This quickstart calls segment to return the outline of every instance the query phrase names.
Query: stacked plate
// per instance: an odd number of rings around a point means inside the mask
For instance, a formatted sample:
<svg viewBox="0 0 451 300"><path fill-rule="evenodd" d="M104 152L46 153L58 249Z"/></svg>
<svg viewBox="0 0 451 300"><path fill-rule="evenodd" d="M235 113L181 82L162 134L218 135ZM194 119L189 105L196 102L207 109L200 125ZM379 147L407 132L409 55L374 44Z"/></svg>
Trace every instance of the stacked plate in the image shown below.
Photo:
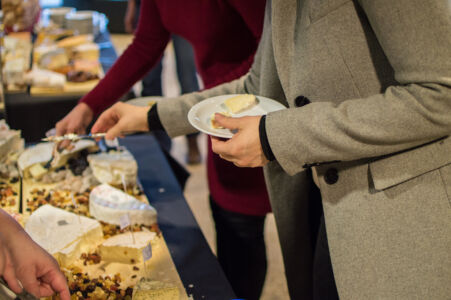
<svg viewBox="0 0 451 300"><path fill-rule="evenodd" d="M66 28L76 31L80 34L97 34L99 29L99 13L95 11L83 10L85 11L80 11L69 13L71 14L66 15L65 20Z"/></svg>
<svg viewBox="0 0 451 300"><path fill-rule="evenodd" d="M56 8L52 8L46 9L43 11L43 15L45 20L50 21L50 20L57 25L63 28L65 27L65 20L67 15L71 13L75 12L75 8L71 7L58 7Z"/></svg>

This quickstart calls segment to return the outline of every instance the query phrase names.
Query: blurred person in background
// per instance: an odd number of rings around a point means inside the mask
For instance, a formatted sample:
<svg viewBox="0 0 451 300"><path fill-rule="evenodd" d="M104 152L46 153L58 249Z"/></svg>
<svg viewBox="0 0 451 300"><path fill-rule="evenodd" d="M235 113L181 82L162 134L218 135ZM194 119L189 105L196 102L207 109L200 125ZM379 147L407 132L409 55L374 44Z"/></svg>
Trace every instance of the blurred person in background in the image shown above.
<svg viewBox="0 0 451 300"><path fill-rule="evenodd" d="M181 94L190 93L199 90L199 85L197 80L193 49L188 41L177 35L172 35L172 43L175 57L177 77L181 90ZM162 58L152 69L141 81L142 85L141 97L156 96L163 96L162 85L162 69L163 71ZM138 22L141 0L129 0L124 20L125 31L131 34L135 31ZM200 163L201 158L197 142L198 133L186 135L187 139L188 149L187 162L190 164ZM168 151L170 150L171 140L164 131L159 131L156 136L162 146Z"/></svg>
<svg viewBox="0 0 451 300"><path fill-rule="evenodd" d="M146 0L141 2L140 17L133 42L94 89L81 99L80 103L62 120L56 124L57 134L85 132L86 128L97 115L114 103L151 69L159 62L172 35L176 34L186 39L193 47L198 72L207 88L236 79L246 74L252 65L262 30L265 0L225 0L209 1L197 0L193 1L177 0ZM264 238L264 224L266 215L271 209L261 168L249 169L241 169L213 154L209 143L207 162L207 173L212 213L216 228L217 250L218 260L222 267L237 296L252 300L260 297L266 274L267 265Z"/></svg>

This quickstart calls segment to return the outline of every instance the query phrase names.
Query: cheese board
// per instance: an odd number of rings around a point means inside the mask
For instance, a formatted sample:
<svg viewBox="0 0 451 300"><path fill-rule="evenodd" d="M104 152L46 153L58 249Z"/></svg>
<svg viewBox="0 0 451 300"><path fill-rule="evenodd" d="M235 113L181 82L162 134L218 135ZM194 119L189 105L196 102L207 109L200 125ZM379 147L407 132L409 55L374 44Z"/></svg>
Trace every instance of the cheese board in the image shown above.
<svg viewBox="0 0 451 300"><path fill-rule="evenodd" d="M124 169L120 159L130 160L131 154L123 148L111 153L111 159L105 159L105 152L98 157L93 147L74 146L75 151L60 154L52 168L48 164L48 155L42 151L50 147L37 145L37 148L30 148L22 152L18 159L20 178L2 182L0 186L8 186L8 196L15 196L17 200L11 212L20 216L20 222L32 239L54 256L67 279L72 299L127 299L184 300L188 297L164 239L164 235L159 230L157 222L157 214L140 187L137 177L137 168L131 167ZM117 176L105 176L105 172L119 171L128 171L126 185L117 184ZM88 162L89 155L94 155L93 161L101 165L95 176ZM11 299L4 290L0 288L0 299ZM37 151L41 157L34 156ZM56 296L48 299L59 299ZM7 207L0 202L0 206Z"/></svg>

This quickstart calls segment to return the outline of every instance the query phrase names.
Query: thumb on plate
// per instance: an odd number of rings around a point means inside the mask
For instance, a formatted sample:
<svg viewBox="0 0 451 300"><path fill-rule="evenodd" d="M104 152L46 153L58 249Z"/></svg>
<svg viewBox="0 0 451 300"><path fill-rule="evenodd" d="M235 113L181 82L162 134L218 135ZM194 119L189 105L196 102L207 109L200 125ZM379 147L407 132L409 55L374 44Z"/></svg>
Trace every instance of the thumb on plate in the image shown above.
<svg viewBox="0 0 451 300"><path fill-rule="evenodd" d="M215 113L215 120L219 126L232 130L239 129L239 125L240 123L239 118L235 118L224 116L224 115L219 113Z"/></svg>

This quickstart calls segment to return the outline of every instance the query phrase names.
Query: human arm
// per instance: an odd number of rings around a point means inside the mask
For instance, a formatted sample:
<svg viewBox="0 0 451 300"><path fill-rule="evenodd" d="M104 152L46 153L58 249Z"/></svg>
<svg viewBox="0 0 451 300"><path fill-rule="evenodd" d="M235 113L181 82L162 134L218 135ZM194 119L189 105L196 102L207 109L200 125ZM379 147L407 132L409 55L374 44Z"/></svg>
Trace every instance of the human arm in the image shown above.
<svg viewBox="0 0 451 300"><path fill-rule="evenodd" d="M158 124L162 124L163 129L172 137L192 133L196 131L189 123L187 117L188 112L193 105L207 98L227 94L238 94L242 93L257 94L261 93L260 84L261 79L266 82L265 86L270 92L264 92L264 96L279 100L286 105L286 103L279 97L282 93L280 83L276 75L274 62L272 56L271 28L268 16L265 19L265 29L260 42L252 67L247 74L240 78L235 80L201 92L187 94L177 97L165 99L157 103L154 109ZM109 113L106 110L99 118L99 119L93 127L93 132L100 132L97 130L110 128L119 122L118 119L110 118L119 112ZM141 116L144 112L136 108L134 112L127 108L127 114L142 114L136 119L144 121L146 119ZM271 71L261 75L262 65ZM147 124L152 128L154 117L148 119L151 124ZM123 108L127 107L118 104L115 109ZM134 123L138 128L147 125ZM109 124L107 127L99 126L100 122L103 124ZM126 130L118 128L117 132ZM266 14L270 14L269 8ZM125 118L125 112L121 115Z"/></svg>
<svg viewBox="0 0 451 300"><path fill-rule="evenodd" d="M412 1L402 0L393 2L388 0L374 1L360 0L360 5L377 39L393 69L397 84L393 84L382 92L366 97L345 100L338 104L323 99L300 108L286 110L268 114L266 118L266 131L271 148L277 160L288 174L294 174L302 170L305 164L340 160L343 161L383 155L411 148L448 135L451 128L451 65L451 27L449 15L449 7L446 1Z"/></svg>
<svg viewBox="0 0 451 300"><path fill-rule="evenodd" d="M66 280L54 258L33 241L17 222L5 212L0 209L0 274L5 280L10 288L16 293L20 293L22 290L20 284L30 293L39 298L51 296L55 293L59 293L61 300L69 300L70 298Z"/></svg>
<svg viewBox="0 0 451 300"><path fill-rule="evenodd" d="M124 23L125 31L128 33L133 33L134 29L134 25L136 13L137 6L136 8L136 0L128 0L126 13L125 14L124 19Z"/></svg>
<svg viewBox="0 0 451 300"><path fill-rule="evenodd" d="M82 98L80 102L86 103L92 110L95 116L96 115L115 102L124 94L156 64L163 54L170 37L170 33L166 29L161 19L158 7L154 0L146 0L141 3L139 23L132 43L123 53L99 83L92 91Z"/></svg>
<svg viewBox="0 0 451 300"><path fill-rule="evenodd" d="M153 0L147 0L142 2L138 27L133 42L120 57L95 88L81 99L79 104L57 125L57 130L58 134L62 134L74 132L84 132L88 124L92 121L93 117L97 115L115 102L132 87L134 83L144 76L161 57L168 42L170 37L169 33L164 27L160 18L158 9Z"/></svg>

